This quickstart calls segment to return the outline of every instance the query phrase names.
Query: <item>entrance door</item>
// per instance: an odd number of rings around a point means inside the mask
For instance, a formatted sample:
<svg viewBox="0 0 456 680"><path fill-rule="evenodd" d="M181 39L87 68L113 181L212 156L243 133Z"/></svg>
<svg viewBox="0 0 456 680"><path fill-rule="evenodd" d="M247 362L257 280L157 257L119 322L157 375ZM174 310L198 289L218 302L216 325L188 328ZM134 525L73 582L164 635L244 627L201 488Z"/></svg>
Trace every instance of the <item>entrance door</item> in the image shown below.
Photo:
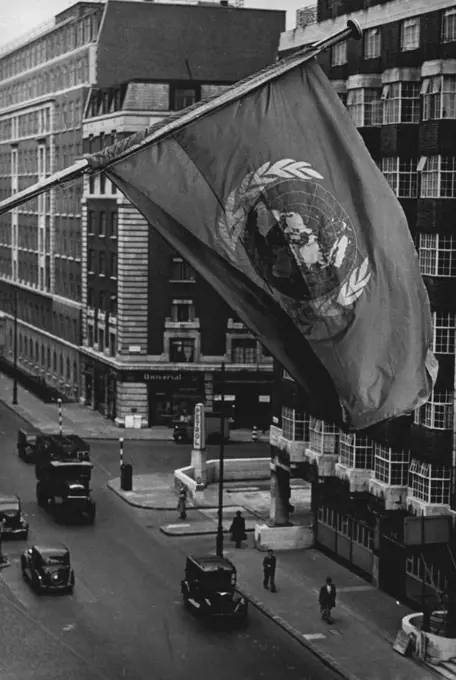
<svg viewBox="0 0 456 680"><path fill-rule="evenodd" d="M381 536L381 546L379 564L379 587L390 595L399 600L402 598L405 592L405 549L401 544L385 536Z"/></svg>

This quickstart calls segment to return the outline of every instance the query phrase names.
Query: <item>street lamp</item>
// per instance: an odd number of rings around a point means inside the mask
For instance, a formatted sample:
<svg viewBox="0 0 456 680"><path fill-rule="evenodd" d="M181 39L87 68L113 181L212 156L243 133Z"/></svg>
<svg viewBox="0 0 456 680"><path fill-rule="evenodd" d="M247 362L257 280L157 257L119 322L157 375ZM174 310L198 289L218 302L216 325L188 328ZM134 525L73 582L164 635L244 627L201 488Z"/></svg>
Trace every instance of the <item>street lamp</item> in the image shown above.
<svg viewBox="0 0 456 680"><path fill-rule="evenodd" d="M13 354L13 389L12 404L17 406L18 402L18 393L17 370L17 350L18 320L18 298L17 289L15 286L14 291L14 306L13 310L14 316L14 327Z"/></svg>
<svg viewBox="0 0 456 680"><path fill-rule="evenodd" d="M220 425L220 442L219 465L219 476L218 499L218 521L216 541L216 554L219 556L223 556L223 545L224 541L223 526L223 499L224 477L224 433L225 429L224 424L225 381L225 363L222 363L221 368L221 402Z"/></svg>

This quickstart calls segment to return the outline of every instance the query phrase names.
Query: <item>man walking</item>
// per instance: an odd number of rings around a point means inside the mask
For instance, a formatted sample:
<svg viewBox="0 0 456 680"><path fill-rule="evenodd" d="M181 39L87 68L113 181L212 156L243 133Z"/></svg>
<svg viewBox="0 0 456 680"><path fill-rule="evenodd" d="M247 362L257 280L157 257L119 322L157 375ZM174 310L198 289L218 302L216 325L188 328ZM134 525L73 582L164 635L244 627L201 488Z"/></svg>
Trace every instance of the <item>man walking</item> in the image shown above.
<svg viewBox="0 0 456 680"><path fill-rule="evenodd" d="M187 510L186 506L187 500L187 491L186 486L182 485L179 492L178 502L177 511L178 509L180 519L186 520L187 515Z"/></svg>
<svg viewBox="0 0 456 680"><path fill-rule="evenodd" d="M235 517L233 519L231 526L230 525L231 538L235 543L235 548L241 548L242 541L246 539L246 529L245 520L242 516L241 511L238 510Z"/></svg>
<svg viewBox="0 0 456 680"><path fill-rule="evenodd" d="M276 566L277 562L276 557L272 549L269 549L267 554L263 560L263 584L265 589L269 589L269 584L272 593L276 592L275 578Z"/></svg>
<svg viewBox="0 0 456 680"><path fill-rule="evenodd" d="M331 624L333 621L331 617L331 610L335 607L336 595L336 588L333 582L331 577L327 577L325 584L323 584L320 590L319 599L321 618Z"/></svg>

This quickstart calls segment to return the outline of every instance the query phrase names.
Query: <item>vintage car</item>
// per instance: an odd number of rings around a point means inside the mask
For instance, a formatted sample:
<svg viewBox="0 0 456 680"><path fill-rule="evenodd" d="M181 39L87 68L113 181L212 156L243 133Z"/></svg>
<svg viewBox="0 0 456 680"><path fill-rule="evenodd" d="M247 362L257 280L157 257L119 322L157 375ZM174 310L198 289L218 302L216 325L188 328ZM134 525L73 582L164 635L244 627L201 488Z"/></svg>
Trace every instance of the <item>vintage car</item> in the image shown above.
<svg viewBox="0 0 456 680"><path fill-rule="evenodd" d="M37 438L37 434L23 429L19 429L17 436L17 450L18 456L22 459L27 462L34 462L35 458Z"/></svg>
<svg viewBox="0 0 456 680"><path fill-rule="evenodd" d="M185 606L196 614L213 619L216 618L235 619L245 623L248 615L248 604L245 598L236 592L236 569L233 563L224 557L210 555L198 557L189 555L186 560L185 577L181 584L181 590Z"/></svg>
<svg viewBox="0 0 456 680"><path fill-rule="evenodd" d="M4 520L2 530L2 537L5 539L11 537L15 537L23 539L27 539L28 536L29 526L22 513L21 508L21 501L17 495L6 495L0 494L0 521Z"/></svg>
<svg viewBox="0 0 456 680"><path fill-rule="evenodd" d="M55 592L59 591L72 593L74 588L75 580L74 572L71 566L69 552L65 545L59 543L51 544L36 544L31 547L27 548L21 557L21 569L24 580L28 582L35 591L40 592L46 591L50 592Z"/></svg>

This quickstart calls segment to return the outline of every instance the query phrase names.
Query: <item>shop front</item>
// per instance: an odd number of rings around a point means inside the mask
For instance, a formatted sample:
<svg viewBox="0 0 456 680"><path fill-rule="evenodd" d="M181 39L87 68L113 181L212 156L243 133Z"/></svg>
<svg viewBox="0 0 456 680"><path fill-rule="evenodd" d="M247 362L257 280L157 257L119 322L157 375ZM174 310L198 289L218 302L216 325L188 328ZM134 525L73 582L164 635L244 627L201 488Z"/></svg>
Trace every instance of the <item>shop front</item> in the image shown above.
<svg viewBox="0 0 456 680"><path fill-rule="evenodd" d="M101 413L111 420L115 420L116 416L116 399L118 372L113 367L89 357L82 357L82 387L83 401L85 405Z"/></svg>

